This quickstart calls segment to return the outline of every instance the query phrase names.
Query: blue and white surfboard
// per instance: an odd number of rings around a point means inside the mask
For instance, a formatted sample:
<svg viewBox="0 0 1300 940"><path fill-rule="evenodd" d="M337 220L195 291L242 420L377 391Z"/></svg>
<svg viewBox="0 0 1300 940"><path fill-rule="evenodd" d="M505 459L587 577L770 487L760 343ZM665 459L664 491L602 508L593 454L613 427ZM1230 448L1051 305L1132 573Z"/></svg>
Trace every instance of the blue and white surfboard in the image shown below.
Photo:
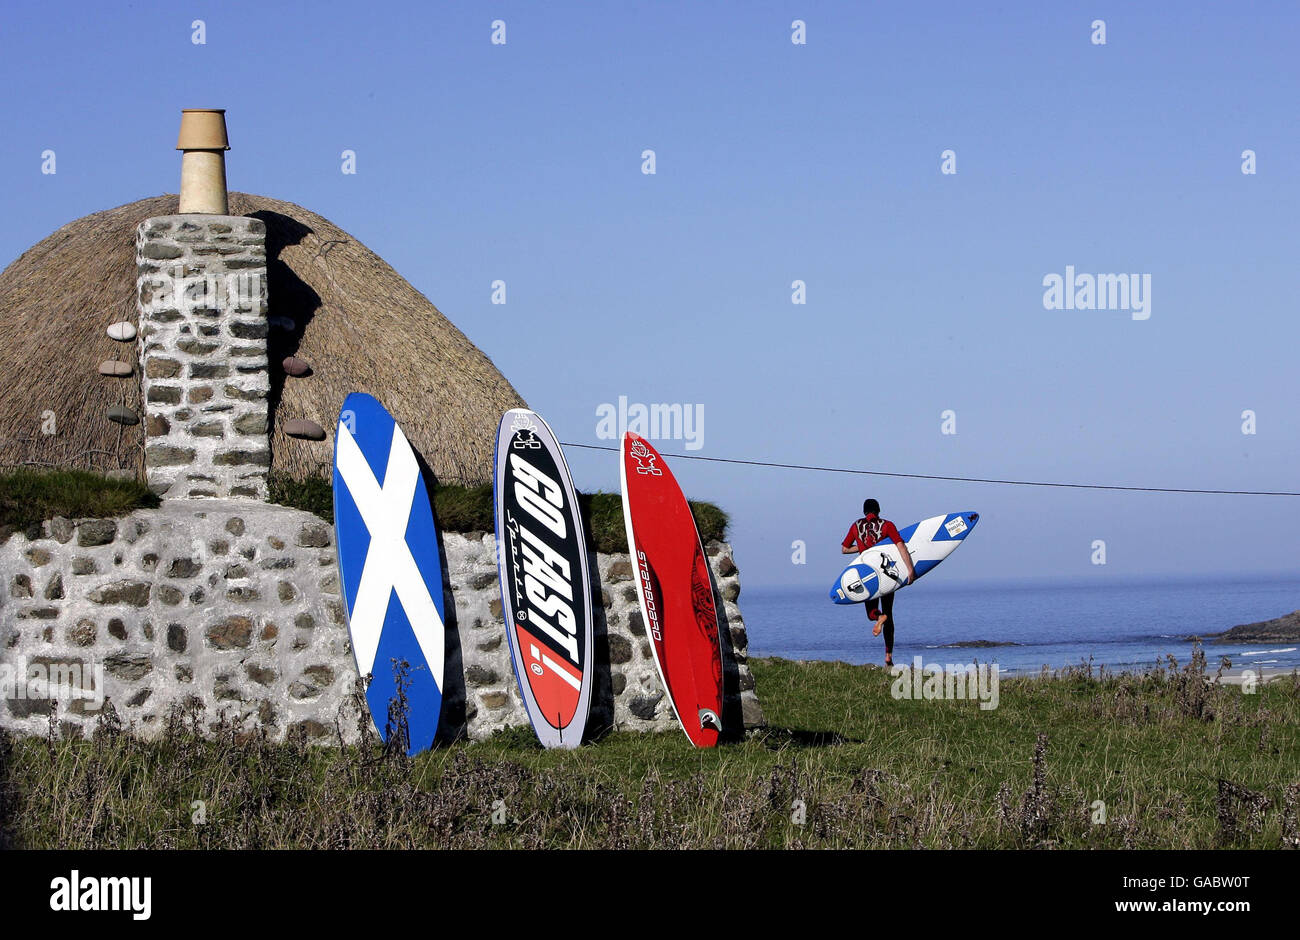
<svg viewBox="0 0 1300 940"><path fill-rule="evenodd" d="M437 731L441 708L445 652L444 607L440 556L430 502L415 454L394 418L370 395L355 392L346 398L336 427L333 490L338 561L354 656L360 676L372 676L365 693L372 719L380 734L387 737L390 705L397 697L395 664L407 662L409 754L431 748Z"/></svg>
<svg viewBox="0 0 1300 940"><path fill-rule="evenodd" d="M830 588L829 599L838 604L861 603L872 600L905 586L906 568L896 544L889 542L877 545L861 553L843 571ZM899 535L909 548L917 580L949 556L967 537L979 520L979 513L967 511L932 517L900 530Z"/></svg>

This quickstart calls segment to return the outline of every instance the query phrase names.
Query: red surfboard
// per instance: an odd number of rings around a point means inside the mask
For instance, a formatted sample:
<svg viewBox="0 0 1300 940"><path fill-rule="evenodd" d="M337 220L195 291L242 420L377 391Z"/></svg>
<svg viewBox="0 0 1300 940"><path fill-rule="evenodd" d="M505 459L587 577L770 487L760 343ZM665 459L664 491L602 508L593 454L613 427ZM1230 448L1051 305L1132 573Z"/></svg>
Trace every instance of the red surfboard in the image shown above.
<svg viewBox="0 0 1300 940"><path fill-rule="evenodd" d="M639 600L654 658L669 698L688 739L697 747L715 747L721 730L723 672L716 611L707 561L688 502L660 454L645 440L630 430L624 437L620 465L625 524L636 580Z"/></svg>

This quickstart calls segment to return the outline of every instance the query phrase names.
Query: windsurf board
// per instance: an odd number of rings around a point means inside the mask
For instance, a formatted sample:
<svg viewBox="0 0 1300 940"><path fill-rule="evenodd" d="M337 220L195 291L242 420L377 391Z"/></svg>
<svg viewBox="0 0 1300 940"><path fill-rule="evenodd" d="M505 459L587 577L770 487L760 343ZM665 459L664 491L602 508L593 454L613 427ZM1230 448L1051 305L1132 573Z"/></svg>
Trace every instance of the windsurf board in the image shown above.
<svg viewBox="0 0 1300 940"><path fill-rule="evenodd" d="M365 695L374 725L386 740L389 733L389 707L398 697L395 664L405 662L409 665L406 682L408 753L413 754L432 747L440 719L445 653L444 604L440 555L430 501L415 454L397 422L373 396L353 392L343 403L335 433L333 492L337 554L353 652L360 676L371 676Z"/></svg>
<svg viewBox="0 0 1300 940"><path fill-rule="evenodd" d="M581 743L589 711L593 676L592 600L586 540L576 492L562 450L549 426L538 414L526 409L512 409L503 416L496 439L494 489L495 527L503 615L513 668L532 726L544 747L575 747Z"/></svg>
<svg viewBox="0 0 1300 940"><path fill-rule="evenodd" d="M720 732L723 701L723 673L717 615L707 560L690 507L669 467L651 444L630 430L623 437L620 466L625 525L641 611L658 671L671 703L688 738L697 747L715 747Z"/></svg>
<svg viewBox="0 0 1300 940"><path fill-rule="evenodd" d="M858 555L852 563L845 567L830 589L830 599L837 604L864 603L901 588L907 572L899 547L891 541L875 545ZM934 568L960 546L978 522L979 514L967 511L932 517L900 530L899 534L907 546L915 568L915 581Z"/></svg>

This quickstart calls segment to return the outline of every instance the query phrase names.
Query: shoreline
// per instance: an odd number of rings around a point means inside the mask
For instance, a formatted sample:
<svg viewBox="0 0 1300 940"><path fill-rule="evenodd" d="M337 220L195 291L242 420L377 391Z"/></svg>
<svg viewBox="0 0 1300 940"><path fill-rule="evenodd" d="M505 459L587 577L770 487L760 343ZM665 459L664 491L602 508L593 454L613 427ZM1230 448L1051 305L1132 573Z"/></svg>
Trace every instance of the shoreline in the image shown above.
<svg viewBox="0 0 1300 940"><path fill-rule="evenodd" d="M750 660L780 661L805 665L839 665L857 669L889 671L890 667L878 662L854 663L841 659L801 659L764 652L757 652L751 655ZM1074 669L1078 666L1067 666L1045 671L1039 669L1014 671L999 667L999 673L1002 677L1012 679L1061 679L1070 677L1060 675L1064 669ZM1255 680L1261 684L1265 684L1294 675L1300 682L1300 665L1289 668L1279 667L1266 667L1253 671ZM1235 667L1223 671L1222 675L1217 675L1217 668L1213 671L1207 668L1205 675L1211 683L1230 685L1241 685L1244 681L1248 667ZM1156 666L1145 669L1107 670L1107 678L1115 678L1125 675L1144 675L1155 670ZM910 668L913 662L899 658L894 665ZM947 665L936 659L924 664L938 666ZM1094 673L1099 672L1104 665L1094 664ZM982 666L994 665L990 663L978 663Z"/></svg>

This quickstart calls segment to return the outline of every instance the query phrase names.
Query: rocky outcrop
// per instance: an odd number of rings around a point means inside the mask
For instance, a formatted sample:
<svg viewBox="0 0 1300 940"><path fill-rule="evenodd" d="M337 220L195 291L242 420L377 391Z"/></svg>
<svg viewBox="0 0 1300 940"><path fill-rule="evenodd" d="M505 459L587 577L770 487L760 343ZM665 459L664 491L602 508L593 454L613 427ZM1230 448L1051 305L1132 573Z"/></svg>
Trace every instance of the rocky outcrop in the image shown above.
<svg viewBox="0 0 1300 940"><path fill-rule="evenodd" d="M1296 611L1273 620L1236 626L1223 633L1212 635L1212 643L1252 643L1295 642L1300 641L1300 611Z"/></svg>

